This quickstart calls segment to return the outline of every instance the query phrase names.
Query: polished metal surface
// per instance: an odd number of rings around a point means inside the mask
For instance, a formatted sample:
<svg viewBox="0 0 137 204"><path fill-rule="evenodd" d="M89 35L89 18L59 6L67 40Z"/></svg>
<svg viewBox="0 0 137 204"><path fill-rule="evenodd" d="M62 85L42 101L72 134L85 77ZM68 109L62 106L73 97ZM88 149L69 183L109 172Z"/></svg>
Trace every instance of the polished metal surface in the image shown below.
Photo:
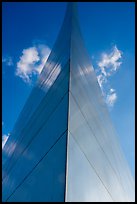
<svg viewBox="0 0 137 204"><path fill-rule="evenodd" d="M77 201L105 202L130 201L134 201L134 182L118 141L116 132L114 129L95 74L89 57L84 45L78 21L77 8L76 3L68 3L66 15L57 40L32 92L27 101L3 150L3 155L7 155L7 160L3 160L3 201L64 201L68 202Z"/></svg>

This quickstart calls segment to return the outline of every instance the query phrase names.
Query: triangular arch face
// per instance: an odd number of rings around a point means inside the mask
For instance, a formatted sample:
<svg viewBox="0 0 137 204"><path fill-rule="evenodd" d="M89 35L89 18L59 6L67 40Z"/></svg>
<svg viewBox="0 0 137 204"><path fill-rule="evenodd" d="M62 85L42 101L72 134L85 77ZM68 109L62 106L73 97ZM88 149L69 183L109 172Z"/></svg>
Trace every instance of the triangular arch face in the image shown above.
<svg viewBox="0 0 137 204"><path fill-rule="evenodd" d="M69 2L67 8L65 18L56 42L34 88L33 89L17 121L10 137L3 150L3 155L8 156L7 160L3 160L3 201L37 201L41 202L64 201L68 202L79 201L103 202L112 201L134 201L134 183L127 164L118 143L116 133L111 122L95 73L84 45L78 21L77 8L77 3Z"/></svg>

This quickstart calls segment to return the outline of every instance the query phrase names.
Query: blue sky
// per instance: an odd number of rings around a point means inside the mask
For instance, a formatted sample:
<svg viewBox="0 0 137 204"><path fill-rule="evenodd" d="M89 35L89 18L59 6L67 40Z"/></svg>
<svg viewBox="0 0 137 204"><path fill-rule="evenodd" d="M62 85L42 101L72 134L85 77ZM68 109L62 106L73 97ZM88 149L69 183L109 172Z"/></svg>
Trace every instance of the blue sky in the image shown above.
<svg viewBox="0 0 137 204"><path fill-rule="evenodd" d="M84 2L78 4L79 18L81 28L86 47L89 53L90 58L97 75L103 93L115 128L116 128L120 142L132 172L133 177L134 175L134 114L135 110L134 105L135 65L134 67L135 50L134 46L135 42L134 13L135 3L99 3L101 2L93 3ZM39 74L39 68L47 57L56 39L64 17L66 6L66 2L41 3L17 3L3 3L2 10L2 60L2 133L3 139L6 139L8 135L12 130L16 120L25 103L34 84L35 80ZM27 57L28 53L31 57L33 52L33 58L30 63ZM24 65L28 67L28 69L24 70ZM32 68L32 64L36 69Z"/></svg>

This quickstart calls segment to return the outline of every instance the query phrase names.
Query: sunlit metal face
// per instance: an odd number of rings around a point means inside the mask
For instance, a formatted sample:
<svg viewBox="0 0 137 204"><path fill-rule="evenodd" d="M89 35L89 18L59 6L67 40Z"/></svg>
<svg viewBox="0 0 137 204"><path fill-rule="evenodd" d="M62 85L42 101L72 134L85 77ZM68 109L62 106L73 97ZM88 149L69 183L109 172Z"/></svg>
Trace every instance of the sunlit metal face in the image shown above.
<svg viewBox="0 0 137 204"><path fill-rule="evenodd" d="M3 201L97 201L101 202L114 201L134 201L134 184L127 164L122 153L118 143L116 133L113 127L97 81L97 79L84 45L78 23L76 5L75 3L69 3L67 9L66 15L57 40L42 71L34 88L27 101L3 150L3 154L7 155L7 160L3 161Z"/></svg>

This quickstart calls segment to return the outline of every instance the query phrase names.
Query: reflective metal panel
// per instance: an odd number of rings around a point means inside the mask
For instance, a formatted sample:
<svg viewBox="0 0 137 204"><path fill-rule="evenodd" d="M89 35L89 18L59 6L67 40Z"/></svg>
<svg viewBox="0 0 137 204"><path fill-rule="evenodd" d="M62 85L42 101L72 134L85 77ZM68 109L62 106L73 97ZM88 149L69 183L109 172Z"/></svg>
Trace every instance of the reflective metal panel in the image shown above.
<svg viewBox="0 0 137 204"><path fill-rule="evenodd" d="M39 135L43 129L45 125L47 126L48 121L54 113L58 106L62 101L64 96L68 93L68 80L69 80L68 76L69 62L68 62L66 67L65 68L61 73L59 77L52 87L40 103L40 104L34 112L27 124L23 126L23 128L21 132L14 133L12 136L13 137L17 135L21 136L19 137L21 138L16 141L14 137L14 140L15 148L12 153L10 148L9 157L10 155L10 163L9 160L7 161L8 165L8 166L4 168L6 175L14 165L14 164L20 156L31 143L35 137L39 137ZM67 103L66 101L65 108L66 106L66 111L60 111L59 116L62 116L62 114L66 115L66 127L64 128L67 128ZM4 151L8 150L5 147ZM34 127L33 129L34 125L35 123L35 129ZM10 145L6 146L9 147L9 146Z"/></svg>
<svg viewBox="0 0 137 204"><path fill-rule="evenodd" d="M100 181L100 179L97 175L94 170L91 166L89 161L87 159L77 143L71 134L72 133L69 133L68 152L69 152L68 157L68 164L67 184L66 201L69 202L73 202L71 201L78 202L90 202L88 201L95 202L99 202L100 200L104 202L106 201L109 202L113 201L113 200L108 192Z"/></svg>
<svg viewBox="0 0 137 204"><path fill-rule="evenodd" d="M86 165L85 164L85 162L89 163L89 166L92 170L98 179L98 187L99 185L106 190L113 201L122 201L125 199L129 200L128 199L128 198L123 188L121 181L118 176L117 173L111 164L112 161L110 162L105 152L98 142L95 137L96 131L94 134L90 128L80 110L76 104L73 98L70 93L70 110L69 129L70 133L69 137L69 141L70 141L71 136L75 141L76 145L79 146L79 149L82 153L85 158L85 160L84 164L83 163L82 159L78 156L77 160L82 164L80 165ZM89 181L93 180L87 176L87 173L84 167L79 170L81 171L75 171L75 168L73 166L78 165L75 161L73 161L74 157L70 156L70 152L72 148L74 149L75 147L70 147L71 144L68 142L68 159L69 157L68 163L68 186L71 182L73 183L69 185L73 185L74 180L71 180L71 177L69 177L69 174L71 171L72 177L76 177L76 175L80 177L86 177ZM92 196L94 199L95 194L99 194L100 201L104 201L105 198L103 198L104 194L104 191L102 196L101 194L102 194L96 186L94 186L94 192L90 191L91 199L90 201L93 201ZM76 198L76 193L73 194L73 189L70 194L69 191L68 189L68 195L69 193L74 200L75 197L76 201L79 201L79 196ZM86 190L84 185L81 186L81 191L78 187L77 190L84 193L82 194L86 194ZM91 182L91 186L90 189L92 189L93 187ZM107 143L105 146L106 146L107 149ZM73 171L71 169L72 167ZM76 187L75 190L76 191Z"/></svg>
<svg viewBox="0 0 137 204"><path fill-rule="evenodd" d="M65 171L66 151L66 134L64 134L52 148L43 159L39 161L38 165L33 168L29 175L13 193L9 198L7 201L10 202L14 201L27 202L25 201L34 202L40 202L47 201L54 202L52 201L60 202L64 201L64 196L65 176Z"/></svg>
<svg viewBox="0 0 137 204"><path fill-rule="evenodd" d="M52 147L64 133L65 132L67 132L67 116L68 98L68 94L66 94L63 99L62 101L57 108L54 113L45 125L43 126L41 130L33 140L28 146L22 153L18 159L14 162L14 165L7 174L7 175L3 182L3 198L6 198L13 193L17 186L20 185L28 173L30 172L46 153L50 152L49 151ZM61 118L61 120L59 120L59 115ZM64 147L66 150L66 145Z"/></svg>
<svg viewBox="0 0 137 204"><path fill-rule="evenodd" d="M26 178L27 176L39 162L40 162L44 155L48 153L52 147L60 138L65 133L67 133L68 121L68 105L69 97L68 99L69 83L70 57L70 27L69 25L71 16L71 12L68 12L67 13L64 22L57 40L41 73L36 84L31 93L22 111L21 112L13 130L10 137L3 150L3 154L7 155L7 160L3 164L3 201L8 201L13 198L13 200L19 201L23 200L35 200L36 196L32 197L34 192L32 187L32 194L29 199L28 195L22 199L20 194L17 193L13 196L15 190L18 189L21 184ZM63 187L62 185L62 194L55 193L51 198L51 200L58 199L62 201L64 199L65 191L65 182ZM51 167L49 165L49 169L44 169L45 173L45 180L47 179L57 185L56 180L52 175L48 175ZM65 168L66 162L65 163L66 154L63 153L62 159L62 163L57 164L62 166L57 168ZM47 194L50 194L48 190L46 195L42 196L43 201L51 201ZM66 143L64 144L62 151L66 152ZM26 193L21 191L24 197ZM68 10L70 11L71 7L68 7ZM50 157L51 161L54 158ZM47 175L50 178L46 178ZM37 200L39 197L37 194ZM57 189L56 185L54 188ZM63 173L65 174L65 169ZM51 169L51 173L53 170ZM54 173L56 176L58 175Z"/></svg>
<svg viewBox="0 0 137 204"><path fill-rule="evenodd" d="M78 22L76 11L74 11L74 16L72 20L71 45L70 72L69 114L69 135L68 141L75 140L75 143L72 144L68 142L68 160L67 193L67 201L73 201L71 200L80 201L80 194L84 193L81 198L84 202L84 194L87 200L87 193L86 188L90 189L90 196L88 197L88 201L94 201L98 200L101 202L107 199L103 191L98 189L99 185L101 189L103 188L107 191L113 201L134 201L134 183L126 161L119 145L116 133L114 129L105 103L93 68L89 57L85 49ZM81 161L81 166L85 165L86 161L90 165L92 177L87 174L87 169L82 166L78 172L78 166L80 162L75 161L78 160L78 152L81 151L85 158L85 163L83 158ZM81 186L78 185L79 181L73 179L78 175L81 179L90 180L86 187L81 181ZM98 184L94 185L91 181L93 174L99 177ZM76 154L77 158L73 157L71 152L76 146L78 146ZM74 148L70 146L74 144ZM75 186L75 190L73 189L73 185ZM95 196L99 195L99 197Z"/></svg>

